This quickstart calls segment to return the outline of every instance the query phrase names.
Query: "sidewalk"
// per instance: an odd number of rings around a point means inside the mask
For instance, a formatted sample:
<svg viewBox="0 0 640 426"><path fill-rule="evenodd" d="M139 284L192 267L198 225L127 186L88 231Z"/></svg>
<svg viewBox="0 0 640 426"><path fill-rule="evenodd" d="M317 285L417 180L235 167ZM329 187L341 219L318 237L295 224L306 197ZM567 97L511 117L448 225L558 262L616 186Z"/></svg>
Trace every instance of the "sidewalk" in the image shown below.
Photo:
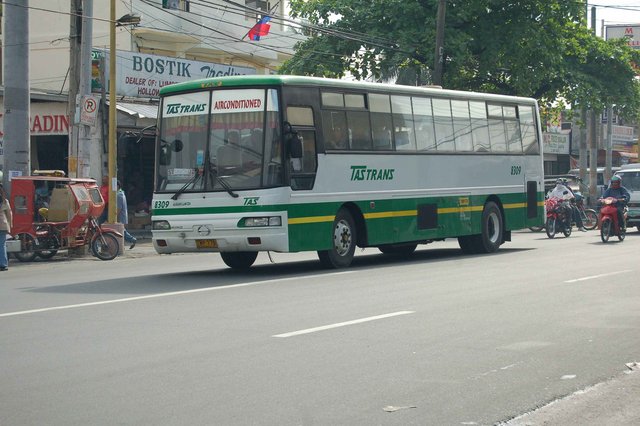
<svg viewBox="0 0 640 426"><path fill-rule="evenodd" d="M573 425L588 426L613 426L640 425L640 366L637 362L626 366L629 370L607 381L574 393L563 398L552 402L540 408L501 424L505 426Z"/></svg>
<svg viewBox="0 0 640 426"><path fill-rule="evenodd" d="M124 250L117 258L137 258L149 256L159 256L155 250L152 243L152 234L150 230L131 230L129 231L137 240L135 248L129 250L130 244L125 242L124 246ZM83 254L70 254L67 250L63 250L56 254L53 258L45 260L38 258L31 262L20 262L13 256L9 256L9 262L10 268L18 268L27 267L30 265L67 261L90 260L97 260L91 255L88 245L83 248L87 251Z"/></svg>

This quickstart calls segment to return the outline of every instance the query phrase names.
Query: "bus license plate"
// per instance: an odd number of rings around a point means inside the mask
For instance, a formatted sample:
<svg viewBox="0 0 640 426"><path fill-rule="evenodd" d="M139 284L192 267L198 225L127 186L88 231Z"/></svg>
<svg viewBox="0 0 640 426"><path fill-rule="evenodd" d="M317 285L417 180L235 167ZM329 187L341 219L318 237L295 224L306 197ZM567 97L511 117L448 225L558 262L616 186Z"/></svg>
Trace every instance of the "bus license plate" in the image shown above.
<svg viewBox="0 0 640 426"><path fill-rule="evenodd" d="M196 240L196 246L198 249L202 249L217 248L217 241L214 239L198 239L200 240Z"/></svg>

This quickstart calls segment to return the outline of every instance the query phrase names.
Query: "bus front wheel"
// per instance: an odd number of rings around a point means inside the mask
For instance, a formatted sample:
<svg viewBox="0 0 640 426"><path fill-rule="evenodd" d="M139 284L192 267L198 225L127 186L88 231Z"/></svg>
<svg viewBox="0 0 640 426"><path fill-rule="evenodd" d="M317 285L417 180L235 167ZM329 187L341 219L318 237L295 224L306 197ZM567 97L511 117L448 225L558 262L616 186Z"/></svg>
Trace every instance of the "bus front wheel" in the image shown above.
<svg viewBox="0 0 640 426"><path fill-rule="evenodd" d="M326 250L318 251L318 256L321 262L324 267L334 269L348 267L351 263L353 259L357 241L355 223L351 214L347 209L341 208L336 215L333 223L332 232L332 249Z"/></svg>
<svg viewBox="0 0 640 426"><path fill-rule="evenodd" d="M253 264L257 258L258 252L220 252L222 259L226 265L233 269L244 270L250 268Z"/></svg>

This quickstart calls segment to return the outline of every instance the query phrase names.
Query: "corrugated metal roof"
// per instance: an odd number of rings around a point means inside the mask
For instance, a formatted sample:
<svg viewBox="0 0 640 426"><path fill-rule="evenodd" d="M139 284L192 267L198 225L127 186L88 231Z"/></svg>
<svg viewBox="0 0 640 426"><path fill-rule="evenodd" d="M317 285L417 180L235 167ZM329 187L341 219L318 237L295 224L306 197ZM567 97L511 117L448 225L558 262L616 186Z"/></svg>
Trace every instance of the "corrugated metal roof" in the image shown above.
<svg viewBox="0 0 640 426"><path fill-rule="evenodd" d="M135 117L140 118L145 118L156 119L158 111L158 105L146 104L142 104L121 102L117 102L116 108L120 111Z"/></svg>

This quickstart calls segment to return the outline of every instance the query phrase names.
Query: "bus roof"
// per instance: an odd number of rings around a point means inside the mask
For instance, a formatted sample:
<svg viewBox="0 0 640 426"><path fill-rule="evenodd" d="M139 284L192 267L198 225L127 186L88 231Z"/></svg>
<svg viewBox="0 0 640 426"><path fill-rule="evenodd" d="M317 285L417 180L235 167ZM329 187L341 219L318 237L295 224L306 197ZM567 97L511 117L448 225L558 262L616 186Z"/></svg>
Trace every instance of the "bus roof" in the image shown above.
<svg viewBox="0 0 640 426"><path fill-rule="evenodd" d="M210 89L216 87L268 86L281 86L290 85L332 88L346 90L360 90L364 88L371 91L391 91L401 93L408 93L438 95L445 95L449 97L456 97L473 98L505 102L536 103L535 99L529 98L474 92L450 90L431 87L421 87L379 83L302 76L284 75L242 75L240 76L232 76L201 79L164 86L160 91L160 95L164 96L178 93Z"/></svg>

